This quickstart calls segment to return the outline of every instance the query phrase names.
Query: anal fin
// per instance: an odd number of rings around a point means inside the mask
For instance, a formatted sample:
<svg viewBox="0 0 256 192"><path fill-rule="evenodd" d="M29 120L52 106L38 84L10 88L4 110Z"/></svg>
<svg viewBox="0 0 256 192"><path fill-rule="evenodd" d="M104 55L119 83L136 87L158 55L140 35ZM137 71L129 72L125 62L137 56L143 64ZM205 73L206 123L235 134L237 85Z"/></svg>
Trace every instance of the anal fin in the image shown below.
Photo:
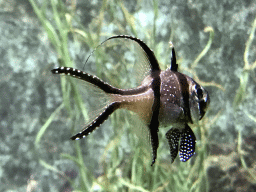
<svg viewBox="0 0 256 192"><path fill-rule="evenodd" d="M158 130L158 126L151 126L149 127L150 131L150 137L152 149L152 161L151 166L153 166L157 157L157 150L159 145ZM153 125L152 123L151 125Z"/></svg>

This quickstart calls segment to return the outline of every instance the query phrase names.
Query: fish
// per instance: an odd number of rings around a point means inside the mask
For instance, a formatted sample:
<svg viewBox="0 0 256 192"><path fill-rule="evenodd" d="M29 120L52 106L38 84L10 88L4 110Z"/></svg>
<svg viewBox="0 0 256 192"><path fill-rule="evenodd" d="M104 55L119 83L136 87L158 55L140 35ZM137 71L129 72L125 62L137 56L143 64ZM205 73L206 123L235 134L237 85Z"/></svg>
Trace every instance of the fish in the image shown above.
<svg viewBox="0 0 256 192"><path fill-rule="evenodd" d="M171 158L171 163L173 163L179 152L180 161L185 162L189 160L195 153L196 137L189 125L198 122L204 117L210 102L210 98L207 90L190 77L182 73L178 72L178 65L176 59L176 55L174 47L172 46L171 66L165 70L161 70L158 62L153 51L141 40L132 36L122 35L117 35L107 39L98 46L100 46L109 41L120 40L125 40L134 44L137 48L135 54L140 56L140 61L148 66L148 73L137 87L125 89L115 87L96 76L74 68L68 67L58 67L50 71L54 74L68 76L79 79L88 83L95 87L108 96L109 101L99 114L90 122L86 125L82 131L71 137L72 140L79 140L86 137L104 122L112 113L118 109L126 109L135 112L146 125L148 130L152 153L152 157L151 166L153 166L157 158L157 151L159 144L158 132L160 127L165 127L172 126L165 135L168 142Z"/></svg>

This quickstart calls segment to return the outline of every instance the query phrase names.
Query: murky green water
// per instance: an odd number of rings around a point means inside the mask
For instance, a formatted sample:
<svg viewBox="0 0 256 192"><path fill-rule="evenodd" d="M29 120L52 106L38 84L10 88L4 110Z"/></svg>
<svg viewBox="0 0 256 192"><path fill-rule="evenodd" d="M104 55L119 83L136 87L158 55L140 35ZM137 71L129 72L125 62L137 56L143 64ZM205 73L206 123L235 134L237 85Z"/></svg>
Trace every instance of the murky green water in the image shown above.
<svg viewBox="0 0 256 192"><path fill-rule="evenodd" d="M255 129L256 125L255 110L255 75L256 59L255 48L256 7L254 1L178 1L88 1L29 1L1 2L0 75L0 99L0 135L1 139L0 152L0 191L208 191L256 191L255 152ZM160 143L157 162L152 168L150 164L150 152L142 141L135 136L139 121L133 118L129 112L122 110L116 112L90 136L80 141L70 141L70 137L83 126L87 113L92 113L89 109L97 109L98 103L90 95L85 106L81 104L78 94L73 86L69 86L59 79L50 75L50 70L59 65L74 67L93 73L116 84L120 83L127 86L126 79L109 63L103 65L107 56L111 50L106 50L84 65L89 53L104 40L113 35L130 35L140 38L153 50L163 70L170 66L171 52L168 41L172 41L175 47L180 71L192 77L208 90L211 98L211 105L206 115L198 125L191 126L197 138L196 155L186 163L179 162L177 158L172 165L164 134L168 129L159 129ZM211 34L215 37L209 40ZM128 69L128 74L133 73Z"/></svg>

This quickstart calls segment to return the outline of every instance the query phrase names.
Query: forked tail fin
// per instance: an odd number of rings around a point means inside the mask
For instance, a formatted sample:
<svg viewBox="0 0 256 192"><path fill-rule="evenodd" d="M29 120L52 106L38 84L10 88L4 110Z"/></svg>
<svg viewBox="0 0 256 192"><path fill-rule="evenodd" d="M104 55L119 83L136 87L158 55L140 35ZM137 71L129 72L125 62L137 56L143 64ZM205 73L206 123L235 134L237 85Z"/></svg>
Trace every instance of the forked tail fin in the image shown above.
<svg viewBox="0 0 256 192"><path fill-rule="evenodd" d="M52 73L55 74L65 75L73 77L87 82L97 87L101 90L107 94L122 94L122 90L116 88L103 81L97 77L93 75L91 75L80 70L68 67L59 67L55 69L52 69ZM119 108L120 104L120 102L110 101L94 119L92 119L90 123L86 125L84 129L77 134L71 137L72 140L78 140L83 138L88 135L103 123L115 110Z"/></svg>
<svg viewBox="0 0 256 192"><path fill-rule="evenodd" d="M99 113L87 124L86 125L84 129L77 134L71 137L72 140L78 140L83 138L88 135L94 130L98 127L117 109L121 107L122 101L115 100L116 97L113 97L113 95L131 95L144 92L144 91L148 89L148 87L142 86L134 89L130 89L126 90L116 88L105 82L96 76L87 73L80 70L68 67L59 67L55 69L52 69L52 73L55 74L64 75L76 78L86 82L95 86L102 92L109 96L110 100L105 105Z"/></svg>

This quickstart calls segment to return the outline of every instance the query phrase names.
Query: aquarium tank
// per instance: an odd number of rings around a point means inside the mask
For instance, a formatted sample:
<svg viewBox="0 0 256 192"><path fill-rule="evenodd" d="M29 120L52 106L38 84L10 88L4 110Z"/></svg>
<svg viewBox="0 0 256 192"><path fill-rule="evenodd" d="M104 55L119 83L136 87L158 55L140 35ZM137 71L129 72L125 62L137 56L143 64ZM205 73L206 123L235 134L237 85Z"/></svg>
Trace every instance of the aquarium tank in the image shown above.
<svg viewBox="0 0 256 192"><path fill-rule="evenodd" d="M0 75L0 96L0 133L1 137L0 154L0 191L13 192L53 192L57 191L66 192L77 191L88 192L115 191L144 192L175 192L179 191L190 192L227 192L238 191L245 192L256 191L256 101L255 96L256 86L256 5L254 0L242 1L232 0L220 1L214 0L210 1L124 0L62 0L10 0L1 2ZM143 80L146 69L142 67L134 70L129 64L135 61L138 56L137 52L126 51L126 44L100 44L113 35L127 35L141 39L154 53L162 70L165 70L171 66L172 52L170 41L175 49L178 66L178 71L191 77L208 91L211 102L204 117L198 123L190 124L196 138L195 154L186 162L181 162L177 157L172 164L168 143L164 134L172 127L159 127L159 144L156 162L151 166L151 150L147 140L144 123L133 113L127 110L117 110L89 136L77 141L69 139L77 133L104 108L105 99L92 85L90 89L76 79L66 78L51 74L51 69L58 67L72 67L94 75L114 86L121 88L131 88Z"/></svg>

